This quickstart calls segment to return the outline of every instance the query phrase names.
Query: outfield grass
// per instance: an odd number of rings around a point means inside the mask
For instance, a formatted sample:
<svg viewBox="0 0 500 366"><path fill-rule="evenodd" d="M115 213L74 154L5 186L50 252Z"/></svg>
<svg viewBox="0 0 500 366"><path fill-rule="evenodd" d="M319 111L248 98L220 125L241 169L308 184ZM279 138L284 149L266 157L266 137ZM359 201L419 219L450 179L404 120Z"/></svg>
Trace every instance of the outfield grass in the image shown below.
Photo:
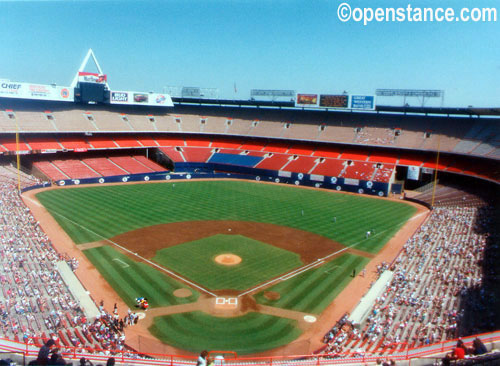
<svg viewBox="0 0 500 366"><path fill-rule="evenodd" d="M211 290L231 289L238 290L244 290L303 265L298 254L239 235L228 235L221 234L178 245L160 250L152 260ZM214 259L218 254L231 253L242 257L242 262L236 265L228 266L216 263Z"/></svg>
<svg viewBox="0 0 500 366"><path fill-rule="evenodd" d="M204 349L211 350L229 350L237 352L239 355L260 352L287 344L296 339L301 333L295 321L257 313L249 313L243 316L231 318L217 318L201 312L192 312L159 317L155 317L153 325L148 329L158 338L164 342L178 348L185 349L197 353Z"/></svg>
<svg viewBox="0 0 500 366"><path fill-rule="evenodd" d="M84 253L87 257L103 276L106 280L127 304L129 307L133 308L135 304L135 298L140 297L146 297L151 307L175 305L188 303L196 301L199 295L194 289L190 290L194 293L190 297L184 298L180 298L173 295L173 292L178 289L187 287L179 282L144 263L139 263L132 260L127 256L108 246L104 246L85 250Z"/></svg>
<svg viewBox="0 0 500 366"><path fill-rule="evenodd" d="M371 259L351 254L343 254L342 256L331 261L315 269L309 270L297 276L266 289L255 296L257 302L261 304L298 311L316 314L320 314L346 286L352 280L351 274L354 268L358 274ZM269 300L264 297L264 291L273 291L278 292L281 296L279 300Z"/></svg>
<svg viewBox="0 0 500 366"><path fill-rule="evenodd" d="M385 243L417 210L413 207L404 203L377 199L365 196L341 194L329 191L304 189L291 186L275 185L241 181L192 181L188 182L148 183L150 184L84 187L51 190L39 193L37 197L76 243L85 243L112 237L119 234L147 226L173 222L200 220L230 220L264 222L291 227L316 233L337 241L346 246L355 245L357 249L376 253ZM365 239L365 232L374 229L376 234L369 239ZM335 216L337 223L332 223Z"/></svg>

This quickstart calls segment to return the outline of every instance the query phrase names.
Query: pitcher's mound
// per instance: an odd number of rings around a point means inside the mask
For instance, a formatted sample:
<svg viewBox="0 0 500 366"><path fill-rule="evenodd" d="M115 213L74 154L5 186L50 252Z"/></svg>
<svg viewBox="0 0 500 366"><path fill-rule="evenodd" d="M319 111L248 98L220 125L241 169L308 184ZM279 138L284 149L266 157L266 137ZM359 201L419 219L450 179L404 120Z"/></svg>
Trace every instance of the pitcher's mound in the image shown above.
<svg viewBox="0 0 500 366"><path fill-rule="evenodd" d="M191 296L192 294L191 290L184 288L180 288L182 289L177 289L173 292L174 296L181 298L185 298Z"/></svg>
<svg viewBox="0 0 500 366"><path fill-rule="evenodd" d="M239 264L242 260L240 256L234 255L236 254L224 253L226 254L222 254L215 257L215 261L220 264L230 266Z"/></svg>

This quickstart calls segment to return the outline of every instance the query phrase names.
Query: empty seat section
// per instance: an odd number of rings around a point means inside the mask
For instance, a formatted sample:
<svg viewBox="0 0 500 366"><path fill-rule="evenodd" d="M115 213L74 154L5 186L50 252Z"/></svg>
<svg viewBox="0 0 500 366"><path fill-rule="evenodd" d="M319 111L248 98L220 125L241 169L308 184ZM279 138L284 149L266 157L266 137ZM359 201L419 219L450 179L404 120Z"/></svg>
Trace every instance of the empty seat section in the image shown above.
<svg viewBox="0 0 500 366"><path fill-rule="evenodd" d="M284 123L280 122L260 121L257 125L250 130L249 135L255 136L272 137L280 137L284 131Z"/></svg>
<svg viewBox="0 0 500 366"><path fill-rule="evenodd" d="M344 168L344 162L343 160L335 159L326 159L321 163L320 163L315 167L311 173L312 174L322 175L327 176L333 176L338 177Z"/></svg>
<svg viewBox="0 0 500 366"><path fill-rule="evenodd" d="M209 163L213 163L227 164L250 167L253 167L261 161L262 157L251 156L247 155L230 154L220 153L216 153L211 156Z"/></svg>
<svg viewBox="0 0 500 366"><path fill-rule="evenodd" d="M18 123L20 131L56 131L54 126L46 117L43 112L41 112L16 111L16 116Z"/></svg>
<svg viewBox="0 0 500 366"><path fill-rule="evenodd" d="M141 147L141 145L137 140L136 138L123 136L115 137L113 139L117 145L118 144L121 147Z"/></svg>
<svg viewBox="0 0 500 366"><path fill-rule="evenodd" d="M251 130L252 130L254 121L236 118L232 120L231 119L231 124L227 126L227 121L228 120L224 119L224 125L227 133L235 135L248 135Z"/></svg>
<svg viewBox="0 0 500 366"><path fill-rule="evenodd" d="M116 143L110 138L102 137L89 137L88 140L89 144L90 144L95 148L114 148L118 147Z"/></svg>
<svg viewBox="0 0 500 366"><path fill-rule="evenodd" d="M167 169L153 161L149 160L147 157L139 155L140 156L134 156L133 158L140 163L153 170L159 172L164 171L168 170Z"/></svg>
<svg viewBox="0 0 500 366"><path fill-rule="evenodd" d="M181 152L179 151L174 147L161 147L160 150L164 153L174 162L185 162L185 160Z"/></svg>
<svg viewBox="0 0 500 366"><path fill-rule="evenodd" d="M27 137L26 140L27 143L31 148L33 150L58 149L58 150L62 149L61 145L53 138L41 138Z"/></svg>
<svg viewBox="0 0 500 366"><path fill-rule="evenodd" d="M121 118L124 119L128 120L128 124L132 127L133 130L138 131L155 131L153 122L149 119L147 115L134 115L128 114L130 115L121 115Z"/></svg>
<svg viewBox="0 0 500 366"><path fill-rule="evenodd" d="M93 110L92 113L94 117L94 122L97 127L99 131L131 131L132 129L129 124L122 119L120 113L100 110Z"/></svg>
<svg viewBox="0 0 500 366"><path fill-rule="evenodd" d="M235 154L237 155L242 153L244 151L242 150L236 149L222 148L217 152L221 153L230 154Z"/></svg>
<svg viewBox="0 0 500 366"><path fill-rule="evenodd" d="M222 117L206 117L205 121L205 125L201 126L202 131L206 133L222 133L226 132L226 127L228 127L226 123L226 119Z"/></svg>
<svg viewBox="0 0 500 366"><path fill-rule="evenodd" d="M287 138L302 140L313 140L317 138L319 132L318 129L318 125L291 123L289 128L285 128L282 137Z"/></svg>
<svg viewBox="0 0 500 366"><path fill-rule="evenodd" d="M351 165L347 166L347 167L343 175L344 177L349 178L364 180L371 180L375 169L374 167L374 163L367 163L356 161Z"/></svg>
<svg viewBox="0 0 500 366"><path fill-rule="evenodd" d="M290 154L305 155L310 156L312 155L314 151L314 147L313 146L303 145L293 145L288 149L288 153Z"/></svg>
<svg viewBox="0 0 500 366"><path fill-rule="evenodd" d="M126 171L131 174L135 174L148 173L154 170L145 165L138 162L135 158L128 156L121 157L111 157L108 159Z"/></svg>
<svg viewBox="0 0 500 366"><path fill-rule="evenodd" d="M155 139L159 145L160 146L185 146L184 138L182 137L173 137L167 138L155 137Z"/></svg>
<svg viewBox="0 0 500 366"><path fill-rule="evenodd" d="M258 164L255 167L260 169L279 170L288 162L289 155L283 154L274 154L270 157L266 157Z"/></svg>
<svg viewBox="0 0 500 366"><path fill-rule="evenodd" d="M263 147L264 149L264 144L248 142L249 143L245 143L240 146L239 149L243 150L258 151L262 151Z"/></svg>
<svg viewBox="0 0 500 366"><path fill-rule="evenodd" d="M241 146L241 142L237 141L231 141L214 139L213 138L211 147L228 148L237 149Z"/></svg>
<svg viewBox="0 0 500 366"><path fill-rule="evenodd" d="M425 161L425 157L417 155L418 154L402 154L399 160L399 165L417 166L421 166L424 161Z"/></svg>
<svg viewBox="0 0 500 366"><path fill-rule="evenodd" d="M140 137L136 139L144 146L151 147L157 147L158 145L155 139L148 137Z"/></svg>
<svg viewBox="0 0 500 366"><path fill-rule="evenodd" d="M193 146L206 147L210 146L211 142L209 138L186 138L186 146Z"/></svg>
<svg viewBox="0 0 500 366"><path fill-rule="evenodd" d="M0 110L0 131L5 131L12 132L16 131L16 123L14 118L10 118L5 110ZM11 111L13 110L9 110L7 111Z"/></svg>
<svg viewBox="0 0 500 366"><path fill-rule="evenodd" d="M369 158L368 160L373 162L388 163L395 164L397 161L397 156L396 154L388 153L376 152L378 153L371 153Z"/></svg>
<svg viewBox="0 0 500 366"><path fill-rule="evenodd" d="M212 148L204 147L183 147L183 154L187 162L205 162L209 159L212 154Z"/></svg>
<svg viewBox="0 0 500 366"><path fill-rule="evenodd" d="M367 157L367 153L351 151L346 150L346 151L343 152L340 158L344 160L351 160L362 161L366 161Z"/></svg>
<svg viewBox="0 0 500 366"><path fill-rule="evenodd" d="M53 111L52 113L54 117L54 122L57 127L58 131L62 132L67 131L79 131L83 132L90 131L95 131L97 130L95 126L91 120L88 114L81 110L69 110L65 111Z"/></svg>
<svg viewBox="0 0 500 366"><path fill-rule="evenodd" d="M87 149L92 147L85 141L83 137L78 137L74 136L76 137L59 137L59 141L63 148L72 150L73 149Z"/></svg>
<svg viewBox="0 0 500 366"><path fill-rule="evenodd" d="M68 176L73 179L90 178L100 177L101 175L96 172L87 166L80 160L54 160L53 164Z"/></svg>
<svg viewBox="0 0 500 366"><path fill-rule="evenodd" d="M35 163L33 165L37 168L49 178L52 180L62 180L69 179L70 177L66 175L50 162L48 161L41 161L39 162L33 162Z"/></svg>
<svg viewBox="0 0 500 366"><path fill-rule="evenodd" d="M174 117L169 115L164 115L166 116L148 116L148 118L153 118L158 131L181 131L179 128L178 124L175 122Z"/></svg>
<svg viewBox="0 0 500 366"><path fill-rule="evenodd" d="M87 158L82 161L100 174L104 176L108 176L119 175L127 174L128 172L122 169L106 158Z"/></svg>
<svg viewBox="0 0 500 366"><path fill-rule="evenodd" d="M285 153L289 149L289 145L287 144L273 143L269 143L264 147L263 151L271 152L276 153Z"/></svg>
<svg viewBox="0 0 500 366"><path fill-rule="evenodd" d="M313 155L318 157L331 158L338 158L340 155L340 151L335 149L329 148L318 148L314 151Z"/></svg>
<svg viewBox="0 0 500 366"><path fill-rule="evenodd" d="M6 150L11 151L17 151L17 149L16 140L14 136L13 138L8 138L0 139L0 144L4 146ZM19 151L28 151L30 150L28 146L26 145L22 139L20 139L19 144Z"/></svg>
<svg viewBox="0 0 500 366"><path fill-rule="evenodd" d="M318 158L316 157L299 156L296 160L289 161L291 162L283 168L284 170L299 173L308 173L314 166L318 160Z"/></svg>
<svg viewBox="0 0 500 366"><path fill-rule="evenodd" d="M201 120L199 115L180 115L181 121L181 127L182 131L187 132L201 132L201 126L202 128L200 121Z"/></svg>

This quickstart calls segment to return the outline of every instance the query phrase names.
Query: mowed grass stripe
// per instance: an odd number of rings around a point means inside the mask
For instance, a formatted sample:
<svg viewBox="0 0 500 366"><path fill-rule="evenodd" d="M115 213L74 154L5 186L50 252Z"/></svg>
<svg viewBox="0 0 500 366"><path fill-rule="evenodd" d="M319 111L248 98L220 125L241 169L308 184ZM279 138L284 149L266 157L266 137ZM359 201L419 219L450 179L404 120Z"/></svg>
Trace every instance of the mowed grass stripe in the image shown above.
<svg viewBox="0 0 500 366"><path fill-rule="evenodd" d="M147 226L172 222L200 220L230 220L264 222L287 226L320 234L348 246L360 242L356 248L376 253L383 245L415 211L415 207L399 202L380 200L364 196L347 195L334 192L303 189L291 186L274 185L240 181L211 181L199 182L193 181L182 183L153 183L142 185L126 185L71 188L41 192L37 196L76 243L92 242L98 240L102 237L109 238L124 232ZM375 239L364 240L365 232L372 229L381 234ZM61 215L70 218L83 227L69 223ZM99 235L94 235L81 227L90 229ZM337 222L333 223L333 217L337 217ZM303 209L305 214L301 215Z"/></svg>
<svg viewBox="0 0 500 366"><path fill-rule="evenodd" d="M298 337L301 332L297 327L296 321L255 313L249 313L241 317L229 318L217 318L201 312L194 312L160 317L156 317L150 331L161 340L173 346L197 353L204 349L218 349L235 351L239 354L254 353L271 349L289 343Z"/></svg>
<svg viewBox="0 0 500 366"><path fill-rule="evenodd" d="M350 282L352 270L356 269L357 274L370 260L367 258L347 253L325 264L318 268L307 271L299 275L284 282L279 283L259 293L255 297L257 302L261 304L309 313L320 314L326 307L343 289ZM281 296L279 300L269 300L264 297L265 291L273 291L278 292Z"/></svg>
<svg viewBox="0 0 500 366"><path fill-rule="evenodd" d="M179 298L173 295L173 291L180 288L185 288L186 286L143 263L137 263L109 246L104 246L83 251L87 257L103 276L118 293L123 300L131 307L135 305L135 298L142 296L147 297L151 307L175 305L192 302L196 300L198 296L197 292L192 289L193 295L187 298ZM124 263L129 266L124 268L122 263ZM114 260L118 258L120 262Z"/></svg>

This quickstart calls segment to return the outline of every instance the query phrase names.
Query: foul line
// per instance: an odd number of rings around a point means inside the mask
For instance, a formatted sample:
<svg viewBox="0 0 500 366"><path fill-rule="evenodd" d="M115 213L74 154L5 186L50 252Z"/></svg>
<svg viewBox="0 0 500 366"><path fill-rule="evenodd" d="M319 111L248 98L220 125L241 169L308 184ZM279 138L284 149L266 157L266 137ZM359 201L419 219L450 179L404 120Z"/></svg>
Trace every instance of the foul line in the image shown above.
<svg viewBox="0 0 500 366"><path fill-rule="evenodd" d="M121 249L129 254L133 255L151 265L179 279L200 290L212 296L217 297L217 295L198 285L171 271L147 259L136 253L132 252L132 251L105 237L77 223L63 215L58 213L54 211L53 213L61 217L79 227L97 236Z"/></svg>

